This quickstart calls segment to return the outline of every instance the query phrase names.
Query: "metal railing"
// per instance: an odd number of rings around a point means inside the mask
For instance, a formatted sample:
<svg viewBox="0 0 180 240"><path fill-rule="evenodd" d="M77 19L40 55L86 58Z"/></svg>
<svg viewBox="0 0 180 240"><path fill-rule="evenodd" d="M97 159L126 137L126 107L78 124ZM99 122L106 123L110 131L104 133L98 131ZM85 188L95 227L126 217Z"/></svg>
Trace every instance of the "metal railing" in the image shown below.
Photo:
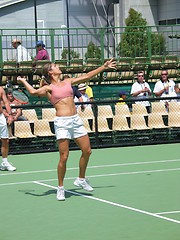
<svg viewBox="0 0 180 240"><path fill-rule="evenodd" d="M38 35L37 37L35 29L0 29L0 60L1 68L4 61L15 59L16 50L12 48L11 43L12 39L18 38L22 41L22 45L28 49L33 59L36 54L36 50L35 47L37 38L43 41L50 55L51 61L62 59L62 53L66 50L73 50L71 55L72 59L78 56L74 54L77 53L79 58L83 58L84 62L87 58L99 58L103 62L105 58L114 57L116 58L121 57L129 57L133 58L138 57L146 57L149 61L152 55L180 55L179 48L180 50L180 42L178 37L180 34L180 25L175 25L171 26L157 26L135 27L127 27L123 28L119 27L103 28L71 28L67 32L67 28L53 29L38 29ZM95 45L91 46L88 53L88 46L91 42ZM94 48L94 46L98 48L98 50ZM70 44L68 45L68 39Z"/></svg>

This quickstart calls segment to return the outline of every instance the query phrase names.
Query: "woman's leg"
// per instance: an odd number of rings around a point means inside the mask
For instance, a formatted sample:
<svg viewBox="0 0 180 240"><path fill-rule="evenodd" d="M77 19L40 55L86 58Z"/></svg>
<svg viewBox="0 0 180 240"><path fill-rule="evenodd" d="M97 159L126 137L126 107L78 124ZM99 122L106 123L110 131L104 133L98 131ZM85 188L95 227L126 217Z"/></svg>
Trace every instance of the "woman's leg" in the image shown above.
<svg viewBox="0 0 180 240"><path fill-rule="evenodd" d="M57 168L58 176L59 186L61 187L63 186L63 182L66 171L66 163L68 158L69 152L69 140L67 139L60 139L59 141L58 139L58 144L60 156L60 160L58 164L58 170Z"/></svg>
<svg viewBox="0 0 180 240"><path fill-rule="evenodd" d="M86 135L79 138L75 139L74 138L75 143L79 146L82 152L82 154L80 158L79 165L79 178L85 178L85 174L87 166L89 159L90 156L92 151L91 150L90 144L89 137L90 136Z"/></svg>

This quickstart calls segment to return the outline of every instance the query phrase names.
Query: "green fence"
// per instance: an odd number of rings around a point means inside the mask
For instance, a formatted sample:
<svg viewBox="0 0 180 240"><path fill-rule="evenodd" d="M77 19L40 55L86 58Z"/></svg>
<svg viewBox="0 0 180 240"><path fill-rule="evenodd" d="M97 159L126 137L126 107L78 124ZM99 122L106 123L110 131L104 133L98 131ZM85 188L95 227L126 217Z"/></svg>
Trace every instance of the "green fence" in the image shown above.
<svg viewBox="0 0 180 240"><path fill-rule="evenodd" d="M107 99L117 99L114 93L117 84L121 87L128 89L136 79L137 70L143 70L145 74L145 80L153 85L161 76L162 67L168 69L169 77L176 82L180 82L179 62L180 52L180 38L180 25L172 26L158 26L118 28L71 28L67 32L67 28L53 29L38 29L37 35L35 29L0 29L0 65L1 69L0 74L1 85L6 85L10 77L10 79L14 85L17 84L16 79L17 75L33 75L33 84L38 86L42 67L47 61L38 61L35 72L33 66L33 60L36 54L36 39L43 41L50 56L50 60L56 62L61 69L63 74L68 74L74 77L81 75L97 67L103 63L105 59L113 57L117 60L117 67L116 71L105 72L93 78L93 82L88 83L94 88L95 93L97 99L105 97ZM17 65L16 58L16 51L11 45L12 39L17 38L22 41L22 45L27 48L32 58L30 62L22 62ZM111 91L107 86L111 85ZM97 85L101 87L99 89Z"/></svg>
<svg viewBox="0 0 180 240"><path fill-rule="evenodd" d="M86 118L84 120L89 131L92 147L98 147L117 146L174 142L179 142L180 138L179 113L179 105L175 107L175 114L165 112L161 114L149 115L139 114L139 123L143 121L144 129L138 129L142 127L132 127L136 120L133 114L124 117L123 122L118 122L116 118L115 108L119 90L123 89L129 92L139 70L143 70L145 74L145 78L153 90L154 85L159 79L163 68L167 68L169 77L176 82L180 82L180 75L179 71L180 67L180 56L179 47L180 25L174 26L161 26L121 28L69 28L69 35L66 29L38 29L38 36L35 35L35 29L0 29L0 50L1 84L5 85L10 77L14 85L17 86L16 77L20 74L33 76L33 82L36 87L40 78L40 71L43 65L47 61L40 62L36 66L36 72L32 66L34 57L36 54L36 39L43 41L50 56L50 60L57 63L64 74L68 74L75 78L80 74L84 74L100 65L108 58L114 57L117 62L117 67L115 71L103 72L101 75L94 77L93 81L89 83L92 86L94 94L94 115L92 119ZM34 130L34 122L29 121L31 134L35 135L30 138L25 135L10 139L10 153L16 153L35 151L57 150L55 136L40 136ZM11 45L12 39L17 38L22 41L22 45L27 48L32 58L30 63L21 62L17 65L16 58L16 51ZM30 98L30 104L21 107L24 109L34 109L38 116L38 120L42 120L42 110L46 107L47 101L43 98ZM106 110L104 110L104 123L100 122L100 118L97 114L99 105L110 105L113 113L110 117L106 116ZM161 120L162 127L153 126L149 123ZM127 103L130 110L132 109L133 100L127 98ZM50 130L54 135L53 128L53 123L49 123ZM71 149L75 147L73 140L70 144ZM151 98L151 104L158 99ZM118 129L115 124L123 128ZM22 132L27 133L26 128ZM156 120L151 119L157 116ZM105 130L102 124L107 127ZM119 121L122 120L120 115ZM172 121L176 118L176 122Z"/></svg>
<svg viewBox="0 0 180 240"><path fill-rule="evenodd" d="M22 45L28 49L33 59L36 54L35 43L36 45L36 39L44 41L47 49L50 54L52 62L53 61L62 59L62 52L66 53L67 48L71 50L72 59L77 56L85 61L88 58L99 58L103 62L104 58L113 57L129 57L133 58L138 57L146 57L149 61L152 55L161 55L165 56L170 55L180 55L179 48L180 43L178 37L180 34L180 25L176 25L172 26L160 26L138 27L114 28L116 27L106 28L69 28L69 35L66 28L54 29L38 29L38 37L35 33L35 29L0 29L0 60L2 68L3 61L12 60L15 56L15 51L11 46L11 39L18 38L22 41ZM87 56L87 50L88 46L92 42L95 46L91 45ZM70 56L67 53L67 58Z"/></svg>

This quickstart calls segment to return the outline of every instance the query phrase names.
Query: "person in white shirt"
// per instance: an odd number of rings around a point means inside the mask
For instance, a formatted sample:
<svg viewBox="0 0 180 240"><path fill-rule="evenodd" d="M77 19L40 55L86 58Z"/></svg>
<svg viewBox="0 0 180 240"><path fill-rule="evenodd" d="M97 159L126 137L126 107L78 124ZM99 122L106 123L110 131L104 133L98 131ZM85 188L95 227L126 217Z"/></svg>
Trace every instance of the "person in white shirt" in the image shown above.
<svg viewBox="0 0 180 240"><path fill-rule="evenodd" d="M22 41L17 38L12 40L12 44L13 48L15 48L17 51L16 55L17 67L19 67L19 63L23 61L32 61L31 57L27 49L21 45ZM31 74L28 75L28 80L31 85L33 84L33 75Z"/></svg>
<svg viewBox="0 0 180 240"><path fill-rule="evenodd" d="M17 54L16 59L17 63L20 63L22 61L30 61L32 60L30 55L26 48L21 45L21 40L20 40L16 38L17 39L13 39L12 41L12 45L16 50L17 48Z"/></svg>
<svg viewBox="0 0 180 240"><path fill-rule="evenodd" d="M83 102L90 102L90 100L87 94L86 95L86 91L87 85L83 83L82 83L78 85L78 89L82 96ZM91 109L91 104L84 104L84 106L89 108L90 107Z"/></svg>
<svg viewBox="0 0 180 240"><path fill-rule="evenodd" d="M155 84L154 91L153 91L156 97L173 97L175 94L175 85L174 81L173 81L169 79L168 78L168 73L166 69L163 69L161 75L162 76L160 80ZM166 106L167 110L169 106L169 103L168 105L169 100L161 100L161 102Z"/></svg>
<svg viewBox="0 0 180 240"><path fill-rule="evenodd" d="M144 72L142 71L138 71L137 76L137 82L135 82L132 86L131 90L131 94L134 99L149 99L149 95L153 94L152 93L149 85L147 82L144 82ZM137 104L141 104L145 105L146 108L148 113L150 113L151 112L150 103L149 101L138 101L134 102Z"/></svg>

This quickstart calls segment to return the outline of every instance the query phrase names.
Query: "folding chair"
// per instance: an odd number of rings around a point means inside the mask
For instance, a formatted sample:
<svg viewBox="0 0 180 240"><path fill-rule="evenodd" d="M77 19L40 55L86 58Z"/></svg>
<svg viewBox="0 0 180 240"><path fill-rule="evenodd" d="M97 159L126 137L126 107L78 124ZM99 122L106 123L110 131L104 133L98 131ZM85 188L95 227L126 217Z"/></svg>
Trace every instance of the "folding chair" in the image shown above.
<svg viewBox="0 0 180 240"><path fill-rule="evenodd" d="M29 123L33 123L38 120L38 119L35 109L23 109L22 111L22 115L27 118Z"/></svg>
<svg viewBox="0 0 180 240"><path fill-rule="evenodd" d="M34 133L36 136L43 137L55 136L56 135L52 133L50 128L49 121L47 120L42 119L40 120L36 120L34 123Z"/></svg>
<svg viewBox="0 0 180 240"><path fill-rule="evenodd" d="M42 108L42 119L45 119L49 121L50 122L54 121L54 119L56 116L56 110L53 108Z"/></svg>
<svg viewBox="0 0 180 240"><path fill-rule="evenodd" d="M15 121L14 124L14 136L18 138L35 138L36 136L32 134L31 128L29 122L27 121Z"/></svg>

